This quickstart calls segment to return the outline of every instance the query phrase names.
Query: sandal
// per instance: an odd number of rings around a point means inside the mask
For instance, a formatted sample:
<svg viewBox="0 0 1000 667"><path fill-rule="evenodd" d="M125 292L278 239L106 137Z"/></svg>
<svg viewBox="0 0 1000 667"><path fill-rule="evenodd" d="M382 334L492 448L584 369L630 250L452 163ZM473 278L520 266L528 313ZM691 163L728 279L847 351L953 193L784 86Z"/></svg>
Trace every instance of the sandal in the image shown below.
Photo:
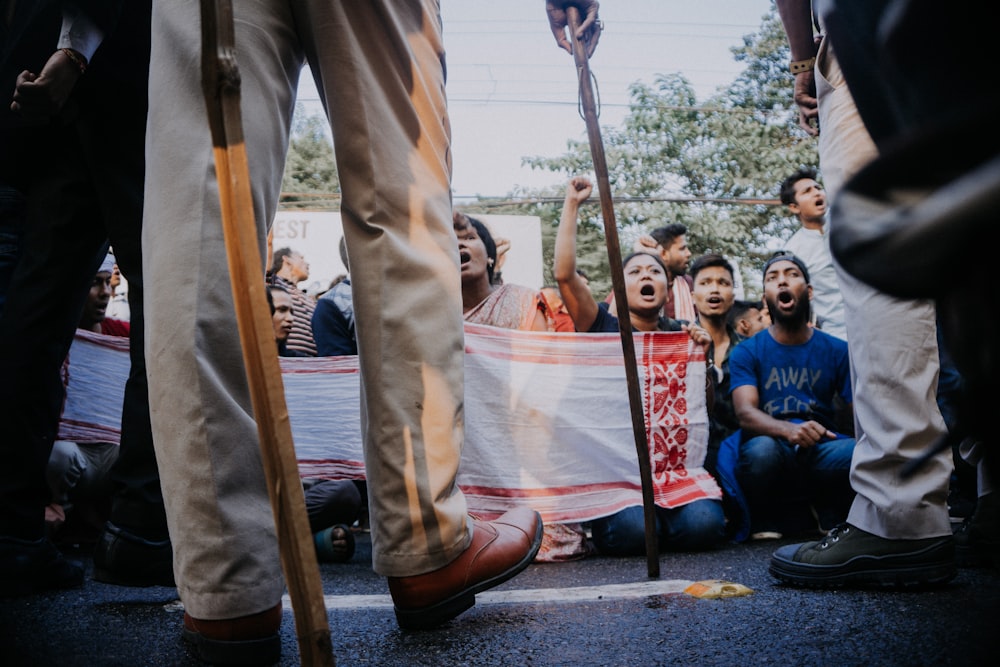
<svg viewBox="0 0 1000 667"><path fill-rule="evenodd" d="M320 562L337 563L343 563L348 561L353 557L355 550L355 538L351 529L346 524L338 524L324 529L314 534L314 542L316 546L317 557Z"/></svg>

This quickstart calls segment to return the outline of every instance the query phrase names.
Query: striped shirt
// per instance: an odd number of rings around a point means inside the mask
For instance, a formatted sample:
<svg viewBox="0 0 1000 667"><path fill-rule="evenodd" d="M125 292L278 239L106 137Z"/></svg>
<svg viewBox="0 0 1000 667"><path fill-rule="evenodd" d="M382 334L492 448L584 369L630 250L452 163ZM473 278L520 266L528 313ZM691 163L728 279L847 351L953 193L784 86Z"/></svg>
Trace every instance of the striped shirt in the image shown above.
<svg viewBox="0 0 1000 667"><path fill-rule="evenodd" d="M316 303L306 294L296 286L276 274L273 279L275 284L283 288L291 295L293 304L293 325L287 340L286 347L291 350L296 350L312 356L317 356L317 348L313 337L311 322Z"/></svg>

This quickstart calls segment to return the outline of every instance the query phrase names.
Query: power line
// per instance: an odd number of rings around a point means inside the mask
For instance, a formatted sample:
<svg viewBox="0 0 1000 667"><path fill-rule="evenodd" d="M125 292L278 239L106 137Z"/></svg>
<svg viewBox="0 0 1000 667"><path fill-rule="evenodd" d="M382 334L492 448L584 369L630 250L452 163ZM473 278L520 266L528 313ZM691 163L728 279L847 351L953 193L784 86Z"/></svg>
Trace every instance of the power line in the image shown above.
<svg viewBox="0 0 1000 667"><path fill-rule="evenodd" d="M782 115L788 113L788 109L703 106L663 105L640 105L624 103L611 103L603 102L602 107L627 109L634 108L647 110L717 113L775 115ZM542 100L508 99L465 97L449 97L449 104L508 105L570 106L575 107L579 105L577 100ZM320 103L319 98L300 98L299 101L305 103Z"/></svg>
<svg viewBox="0 0 1000 667"><path fill-rule="evenodd" d="M728 198L693 196L654 196L632 197L623 196L614 198L614 203L619 205L639 203L707 203L725 205L750 206L782 206L780 199L766 198ZM546 204L558 204L564 202L564 197L560 196L544 197L546 196L512 198L508 195L491 196L479 195L462 195L454 194L453 200L462 200L467 205L473 205L483 208L491 208ZM341 193L313 193L281 192L278 209L287 210L305 202L290 201L294 198L310 199L309 205L314 207L318 204L329 202L332 208L339 208ZM598 202L585 202L583 206L598 205Z"/></svg>

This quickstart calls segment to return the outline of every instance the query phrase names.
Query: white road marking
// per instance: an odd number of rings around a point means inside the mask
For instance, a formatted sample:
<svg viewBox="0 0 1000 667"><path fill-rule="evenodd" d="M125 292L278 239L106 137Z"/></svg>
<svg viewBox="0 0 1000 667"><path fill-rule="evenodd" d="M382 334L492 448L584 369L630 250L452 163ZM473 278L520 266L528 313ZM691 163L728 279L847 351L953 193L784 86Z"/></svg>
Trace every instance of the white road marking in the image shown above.
<svg viewBox="0 0 1000 667"><path fill-rule="evenodd" d="M673 593L681 593L694 582L685 580L664 580L610 585L578 587L489 591L476 595L477 606L494 604L529 603L566 604L589 601L614 600L647 597ZM326 610L375 609L392 608L392 601L389 595L324 595ZM283 598L283 608L291 609L290 597L286 594Z"/></svg>

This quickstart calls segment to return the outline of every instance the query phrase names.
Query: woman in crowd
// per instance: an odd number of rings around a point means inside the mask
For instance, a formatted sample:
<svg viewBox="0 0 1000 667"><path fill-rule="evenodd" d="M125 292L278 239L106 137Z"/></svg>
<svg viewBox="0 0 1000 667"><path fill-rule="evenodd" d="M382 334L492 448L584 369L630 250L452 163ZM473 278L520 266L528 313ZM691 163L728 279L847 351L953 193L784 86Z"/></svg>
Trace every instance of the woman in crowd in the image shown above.
<svg viewBox="0 0 1000 667"><path fill-rule="evenodd" d="M456 211L453 216L454 229L458 239L460 257L464 319L468 322L524 331L555 331L556 327L553 316L540 292L524 286L506 283L498 285L494 283L494 274L498 261L497 244L485 223ZM545 522L543 542L535 561L540 562L553 562L577 559L589 555L593 550L579 524L562 524Z"/></svg>
<svg viewBox="0 0 1000 667"><path fill-rule="evenodd" d="M576 237L579 206L591 195L594 185L585 177L575 177L569 182L556 240L554 273L563 301L579 332L619 332L618 319L595 300L588 286L576 271ZM673 550L696 551L715 547L725 540L725 517L721 501L721 491L703 468L704 456L703 452L700 460L679 461L674 468L686 468L685 475L704 475L707 479L699 488L700 496L676 507L656 507L657 530L662 547ZM623 260L626 296L632 328L637 331L686 331L694 342L704 347L707 355L712 337L700 326L663 317L661 313L667 297L667 270L659 256L637 251ZM645 529L643 507L633 506L592 522L592 538L599 552L606 555L640 555L645 552Z"/></svg>

